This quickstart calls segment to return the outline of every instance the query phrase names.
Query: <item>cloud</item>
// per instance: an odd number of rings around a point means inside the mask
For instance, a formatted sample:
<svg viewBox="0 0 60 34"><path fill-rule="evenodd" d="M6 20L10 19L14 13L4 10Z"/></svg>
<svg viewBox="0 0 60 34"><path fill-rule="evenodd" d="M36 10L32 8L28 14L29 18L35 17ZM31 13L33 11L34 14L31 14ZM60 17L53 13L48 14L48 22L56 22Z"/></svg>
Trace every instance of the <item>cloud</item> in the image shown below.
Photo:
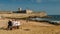
<svg viewBox="0 0 60 34"><path fill-rule="evenodd" d="M31 0L31 2L34 2L34 0Z"/></svg>
<svg viewBox="0 0 60 34"><path fill-rule="evenodd" d="M36 0L37 3L39 3L43 0Z"/></svg>

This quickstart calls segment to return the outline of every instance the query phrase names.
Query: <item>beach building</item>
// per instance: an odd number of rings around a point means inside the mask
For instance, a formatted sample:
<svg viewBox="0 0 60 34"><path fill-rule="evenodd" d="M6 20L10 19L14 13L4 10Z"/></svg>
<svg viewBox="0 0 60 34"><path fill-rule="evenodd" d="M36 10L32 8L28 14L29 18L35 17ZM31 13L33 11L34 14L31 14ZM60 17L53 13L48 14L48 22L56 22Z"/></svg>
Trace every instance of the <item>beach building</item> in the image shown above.
<svg viewBox="0 0 60 34"><path fill-rule="evenodd" d="M27 9L26 9L26 13L29 14L30 14L34 11Z"/></svg>

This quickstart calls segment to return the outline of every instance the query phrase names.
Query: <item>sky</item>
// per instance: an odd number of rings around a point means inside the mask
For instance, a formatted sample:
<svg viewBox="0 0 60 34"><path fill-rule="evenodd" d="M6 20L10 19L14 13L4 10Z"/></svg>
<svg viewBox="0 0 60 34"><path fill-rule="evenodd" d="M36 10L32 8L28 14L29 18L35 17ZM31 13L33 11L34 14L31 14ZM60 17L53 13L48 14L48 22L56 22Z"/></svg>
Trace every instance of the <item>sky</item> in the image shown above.
<svg viewBox="0 0 60 34"><path fill-rule="evenodd" d="M60 15L60 0L0 0L0 10L5 10L12 11L19 10L16 8L22 8L22 10L24 10L28 8L29 9L35 11L46 11L48 15Z"/></svg>

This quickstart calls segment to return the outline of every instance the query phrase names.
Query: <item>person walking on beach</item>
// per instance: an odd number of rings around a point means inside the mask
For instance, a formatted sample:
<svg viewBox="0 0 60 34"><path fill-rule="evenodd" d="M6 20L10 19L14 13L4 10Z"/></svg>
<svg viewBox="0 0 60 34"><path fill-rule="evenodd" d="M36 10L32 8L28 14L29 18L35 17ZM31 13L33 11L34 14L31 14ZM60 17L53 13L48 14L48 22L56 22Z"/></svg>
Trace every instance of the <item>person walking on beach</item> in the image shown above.
<svg viewBox="0 0 60 34"><path fill-rule="evenodd" d="M8 22L8 29L11 30L12 30L12 21L10 19Z"/></svg>

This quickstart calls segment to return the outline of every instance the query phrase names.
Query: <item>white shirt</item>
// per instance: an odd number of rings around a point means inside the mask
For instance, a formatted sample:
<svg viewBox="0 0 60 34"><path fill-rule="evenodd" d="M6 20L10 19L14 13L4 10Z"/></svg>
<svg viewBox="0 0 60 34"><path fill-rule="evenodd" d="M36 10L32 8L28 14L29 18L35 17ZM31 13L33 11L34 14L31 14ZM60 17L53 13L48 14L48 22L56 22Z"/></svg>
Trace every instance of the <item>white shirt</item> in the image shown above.
<svg viewBox="0 0 60 34"><path fill-rule="evenodd" d="M17 21L13 21L13 26L19 26L20 24L21 23Z"/></svg>
<svg viewBox="0 0 60 34"><path fill-rule="evenodd" d="M20 24L19 20L17 23L18 27Z"/></svg>

